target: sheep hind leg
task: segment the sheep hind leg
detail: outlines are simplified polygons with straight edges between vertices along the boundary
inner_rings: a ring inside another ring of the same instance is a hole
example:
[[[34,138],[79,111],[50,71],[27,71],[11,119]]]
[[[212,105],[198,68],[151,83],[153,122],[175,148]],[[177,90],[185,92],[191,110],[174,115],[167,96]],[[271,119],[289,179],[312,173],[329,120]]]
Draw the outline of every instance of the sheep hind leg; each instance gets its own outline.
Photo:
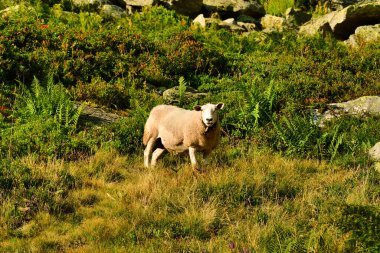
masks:
[[[160,148],[158,148],[153,152],[152,157],[151,165],[153,168],[156,164],[158,158],[162,155],[165,150],[166,149]]]
[[[144,151],[144,167],[149,168],[149,160],[153,150],[153,147],[155,143],[156,139],[155,138],[151,138],[147,143],[146,147]]]

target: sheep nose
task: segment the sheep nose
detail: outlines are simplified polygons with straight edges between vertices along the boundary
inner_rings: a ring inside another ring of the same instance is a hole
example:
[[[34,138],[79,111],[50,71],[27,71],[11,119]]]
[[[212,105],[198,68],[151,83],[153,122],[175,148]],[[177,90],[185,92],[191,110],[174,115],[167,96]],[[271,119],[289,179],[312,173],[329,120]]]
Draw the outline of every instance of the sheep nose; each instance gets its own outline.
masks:
[[[212,118],[206,118],[206,121],[211,122],[212,120]]]

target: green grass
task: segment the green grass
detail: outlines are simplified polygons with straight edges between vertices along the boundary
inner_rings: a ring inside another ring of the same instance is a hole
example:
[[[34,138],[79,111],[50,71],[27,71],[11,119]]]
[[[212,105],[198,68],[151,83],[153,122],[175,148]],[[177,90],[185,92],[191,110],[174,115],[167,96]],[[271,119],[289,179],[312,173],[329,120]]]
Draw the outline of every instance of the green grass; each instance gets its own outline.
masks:
[[[35,11],[25,8],[7,19],[0,19],[0,153],[0,251],[45,251],[196,252],[353,252],[378,251],[379,175],[366,150],[378,141],[380,125],[377,117],[343,117],[320,128],[313,123],[312,110],[324,111],[327,103],[344,101],[364,95],[378,95],[380,90],[380,45],[365,46],[354,52],[332,37],[303,38],[292,32],[269,34],[254,33],[244,36],[213,27],[203,30],[193,27],[189,19],[158,6],[119,20],[110,20],[92,12],[66,13],[68,3],[52,8],[35,0]],[[194,103],[224,102],[226,106],[220,116],[225,134],[219,147],[212,155],[204,175],[193,174],[187,157],[165,156],[156,169],[144,169],[142,165],[142,130],[150,109],[164,102],[159,92],[178,84],[183,88],[190,87],[211,94],[200,101],[181,101],[183,107],[191,108]],[[100,127],[81,120],[75,101],[101,106],[127,117]],[[281,14],[286,6],[277,1],[268,1],[266,7]]]
[[[295,1],[293,0],[262,0],[263,4],[266,11],[266,13],[273,15],[282,16],[285,14],[286,9],[291,8],[289,7],[294,7]]]

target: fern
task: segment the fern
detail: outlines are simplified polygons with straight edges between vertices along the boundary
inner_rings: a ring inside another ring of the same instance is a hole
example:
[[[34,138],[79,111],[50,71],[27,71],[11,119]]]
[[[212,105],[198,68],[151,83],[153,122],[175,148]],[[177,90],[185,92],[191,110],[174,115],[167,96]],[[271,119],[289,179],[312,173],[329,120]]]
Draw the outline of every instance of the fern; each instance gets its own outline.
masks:
[[[184,102],[185,95],[187,84],[183,76],[182,75],[179,79],[179,85],[178,89],[179,93],[179,102],[180,106],[182,106]]]

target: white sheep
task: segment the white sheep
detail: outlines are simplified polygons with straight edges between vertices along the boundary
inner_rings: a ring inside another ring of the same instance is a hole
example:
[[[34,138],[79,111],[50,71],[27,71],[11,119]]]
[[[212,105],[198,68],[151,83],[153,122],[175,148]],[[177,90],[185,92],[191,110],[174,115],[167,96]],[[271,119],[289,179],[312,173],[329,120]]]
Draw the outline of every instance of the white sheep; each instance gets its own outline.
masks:
[[[218,117],[217,110],[223,109],[224,105],[222,102],[217,104],[207,104],[202,106],[196,105],[193,110],[186,110],[175,106],[167,105],[160,105],[153,108],[146,122],[144,130],[143,142],[146,147],[144,151],[144,166],[149,168],[149,160],[152,153],[151,167],[154,167],[160,155],[166,150],[170,152],[180,153],[189,150],[189,154],[191,162],[193,168],[199,170],[195,154],[196,151],[202,151],[205,159],[219,142],[220,134],[220,123]],[[153,152],[155,145],[156,149]]]

